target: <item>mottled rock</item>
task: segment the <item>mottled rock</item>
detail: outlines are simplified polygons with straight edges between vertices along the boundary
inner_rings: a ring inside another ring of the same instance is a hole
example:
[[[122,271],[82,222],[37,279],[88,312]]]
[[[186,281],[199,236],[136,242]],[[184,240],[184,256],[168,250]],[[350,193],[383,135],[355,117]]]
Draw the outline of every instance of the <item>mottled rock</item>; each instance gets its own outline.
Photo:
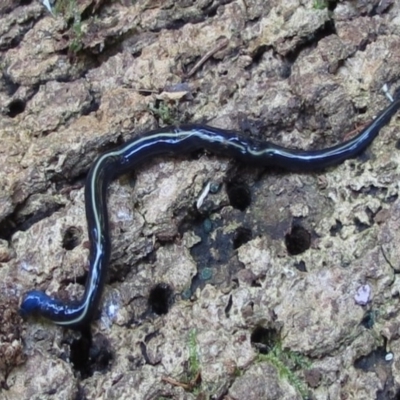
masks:
[[[312,0],[180,1],[78,1],[75,10],[58,1],[53,18],[40,1],[6,1],[0,4],[0,344],[0,395],[8,399],[207,399],[298,399],[307,394],[319,400],[353,397],[357,399],[395,398],[399,390],[399,253],[400,231],[398,114],[364,154],[337,167],[309,174],[258,169],[206,153],[186,154],[176,158],[160,157],[150,161],[110,185],[108,200],[113,253],[99,318],[92,323],[92,335],[72,333],[40,321],[23,321],[18,315],[18,304],[25,292],[35,287],[65,300],[80,298],[87,271],[88,248],[83,185],[89,167],[97,155],[148,130],[173,123],[206,122],[224,128],[243,130],[246,135],[296,148],[322,148],[348,139],[388,104],[380,89],[387,82],[392,92],[399,87],[400,33],[400,3],[390,0],[325,2]],[[288,246],[288,237],[298,230],[310,239],[304,249]],[[233,186],[246,201],[238,208],[228,192]],[[162,310],[153,306],[150,297],[157,287]],[[360,288],[369,288],[368,297],[360,295]],[[384,358],[390,350],[394,359]],[[206,191],[208,182],[215,190]]]

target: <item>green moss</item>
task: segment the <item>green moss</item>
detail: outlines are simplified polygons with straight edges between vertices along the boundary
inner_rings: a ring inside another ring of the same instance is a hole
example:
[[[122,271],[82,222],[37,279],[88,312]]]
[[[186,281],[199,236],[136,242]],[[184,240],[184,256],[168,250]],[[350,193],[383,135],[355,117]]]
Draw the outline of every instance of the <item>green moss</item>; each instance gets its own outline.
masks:
[[[327,8],[328,6],[328,0],[314,0],[313,4],[313,8],[318,10],[322,10]]]
[[[188,372],[188,377],[189,381],[193,381],[199,375],[200,371],[200,363],[197,342],[197,333],[195,329],[192,329],[189,333],[188,347],[189,349]]]
[[[161,120],[163,124],[168,125],[173,125],[177,123],[176,113],[175,111],[170,105],[163,101],[160,101],[155,104],[150,104],[148,107],[152,114],[157,117]]]
[[[71,38],[69,45],[69,52],[77,54],[83,47],[83,42],[84,32],[83,30],[81,16],[77,2],[77,0],[58,0],[54,8],[54,15],[61,15],[70,25],[70,21],[72,21],[70,26]]]
[[[299,377],[298,373],[300,370],[309,369],[311,366],[311,362],[305,357],[295,352],[288,350],[282,348],[281,342],[277,342],[267,354],[259,354],[258,359],[259,362],[268,362],[276,368],[280,377],[287,379],[290,384],[297,390],[304,399],[308,399],[308,388],[304,381]]]

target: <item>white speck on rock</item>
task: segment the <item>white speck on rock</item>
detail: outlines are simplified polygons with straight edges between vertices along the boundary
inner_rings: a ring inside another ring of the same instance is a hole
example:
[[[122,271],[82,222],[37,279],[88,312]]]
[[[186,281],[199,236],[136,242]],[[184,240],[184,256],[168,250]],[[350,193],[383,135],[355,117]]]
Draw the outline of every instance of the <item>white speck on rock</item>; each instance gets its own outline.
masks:
[[[371,295],[371,287],[367,284],[365,285],[363,285],[358,288],[355,296],[354,297],[356,304],[361,305],[365,305],[370,301]]]
[[[390,361],[393,360],[394,356],[395,355],[391,352],[390,352],[385,355],[385,359],[386,361]]]

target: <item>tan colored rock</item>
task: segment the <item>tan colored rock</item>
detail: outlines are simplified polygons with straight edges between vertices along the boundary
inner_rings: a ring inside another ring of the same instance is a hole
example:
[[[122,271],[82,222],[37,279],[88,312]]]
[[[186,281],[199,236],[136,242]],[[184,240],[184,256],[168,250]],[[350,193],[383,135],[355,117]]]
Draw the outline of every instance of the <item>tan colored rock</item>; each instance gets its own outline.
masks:
[[[399,245],[399,114],[383,130],[364,155],[322,172],[304,173],[257,169],[209,153],[155,158],[110,185],[108,200],[113,253],[99,318],[92,323],[92,340],[39,321],[21,321],[17,305],[26,291],[35,288],[66,300],[80,298],[88,262],[87,230],[84,207],[84,179],[95,156],[146,131],[166,124],[209,121],[214,126],[245,131],[246,135],[297,148],[322,148],[347,139],[388,104],[380,89],[387,82],[392,90],[399,87],[400,33],[400,3],[389,0],[329,2],[329,8],[319,1],[234,0],[112,2],[83,0],[74,11],[63,9],[53,18],[40,2],[4,1],[0,7],[0,399],[140,399],[299,399],[307,393],[317,400],[394,398],[399,391]],[[300,225],[311,237],[310,247],[296,256],[288,253],[285,238]],[[149,293],[159,284],[169,286],[168,313],[157,316],[149,305]],[[244,185],[251,203],[243,212],[231,206],[227,190],[232,182]],[[279,355],[268,362],[259,352]],[[73,235],[73,248],[64,245]],[[258,329],[265,337],[255,338]],[[384,358],[392,351],[393,360]]]

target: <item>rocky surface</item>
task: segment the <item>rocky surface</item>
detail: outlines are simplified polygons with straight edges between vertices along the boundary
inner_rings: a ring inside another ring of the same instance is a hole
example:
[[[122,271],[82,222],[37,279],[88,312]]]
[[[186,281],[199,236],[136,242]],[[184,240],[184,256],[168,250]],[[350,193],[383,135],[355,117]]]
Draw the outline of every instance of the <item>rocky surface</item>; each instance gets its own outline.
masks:
[[[363,155],[330,170],[307,173],[257,169],[206,153],[151,160],[110,186],[109,204],[113,249],[111,269],[100,312],[89,333],[70,332],[42,321],[23,321],[18,315],[18,304],[26,291],[36,287],[65,300],[79,297],[83,291],[88,254],[83,185],[88,168],[99,153],[150,129],[170,124],[198,122],[245,131],[247,135],[296,148],[321,148],[343,141],[369,122],[388,102],[380,88],[387,82],[392,92],[400,87],[400,3],[395,1],[252,0],[148,1],[57,0],[53,17],[39,1],[6,1],[0,4],[0,399],[228,399],[396,399],[400,392],[400,287],[399,114],[395,117]],[[203,201],[196,205],[209,181],[212,187]]]

